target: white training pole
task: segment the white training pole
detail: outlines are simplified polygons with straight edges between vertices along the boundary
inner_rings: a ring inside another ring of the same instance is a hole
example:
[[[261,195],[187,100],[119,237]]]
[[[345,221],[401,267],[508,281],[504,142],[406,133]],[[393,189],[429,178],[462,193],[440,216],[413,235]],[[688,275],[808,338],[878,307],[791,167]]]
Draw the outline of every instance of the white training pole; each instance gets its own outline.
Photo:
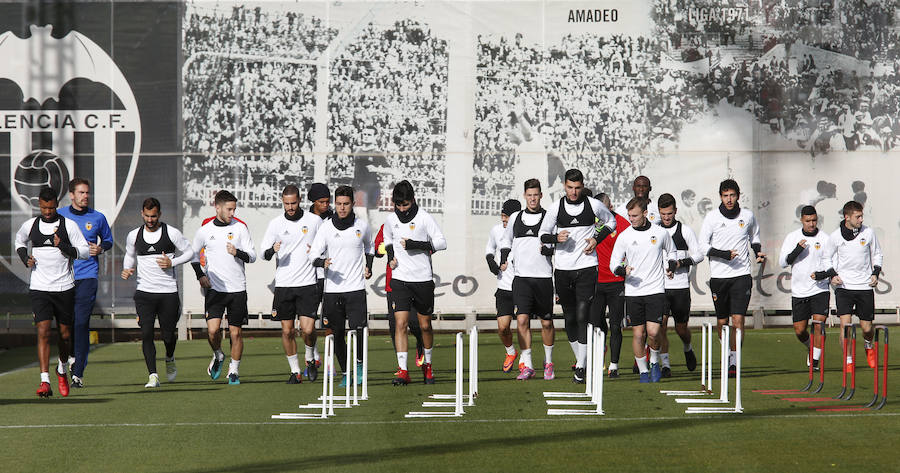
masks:
[[[741,356],[742,349],[741,345],[742,341],[742,330],[736,328],[735,332],[736,350],[736,376],[735,387],[736,391],[735,398],[735,407],[688,407],[685,413],[703,413],[738,414],[743,413],[743,409],[741,401],[741,382],[740,380],[741,374],[742,354]]]
[[[358,373],[359,364],[358,360],[359,356],[358,349],[358,340],[359,334],[356,330],[352,330],[353,336],[353,385],[353,406],[359,406],[358,387],[361,383]]]
[[[328,394],[328,398],[325,402],[327,401],[329,410],[328,415],[331,416],[335,415],[334,408],[334,379],[336,371],[334,365],[335,350],[334,341],[334,336],[329,334],[328,338],[330,338],[329,349],[327,356],[329,363],[329,372],[327,379],[329,385]]]
[[[542,393],[545,398],[592,398],[592,388],[587,373],[592,373],[593,370],[591,365],[592,353],[592,338],[594,337],[588,336],[588,354],[586,362],[586,386],[584,392],[564,392],[546,391]],[[589,332],[591,335],[592,324],[588,324]],[[602,377],[602,368],[599,373]],[[565,404],[568,405],[577,405],[575,404]]]
[[[683,398],[675,399],[677,403],[717,404],[728,404],[728,356],[730,349],[730,328],[727,324],[722,327],[720,358],[720,397],[716,399],[699,399]]]
[[[323,380],[322,403],[318,404],[301,405],[300,408],[321,408],[321,414],[307,413],[283,413],[271,416],[272,419],[323,419],[334,415],[333,370],[332,368],[334,355],[333,336],[329,335],[326,339],[325,344],[325,361],[324,365],[326,373],[325,379]]]
[[[368,346],[369,330],[367,326],[363,328],[363,367],[362,390],[362,400],[368,400]]]
[[[345,394],[345,407],[347,408],[351,407],[351,400],[350,396],[351,390],[351,386],[354,382],[351,376],[347,371],[350,365],[353,341],[353,331],[349,330],[346,335],[346,348],[345,369],[344,376],[346,377]],[[353,374],[355,374],[355,355],[353,358],[354,367],[353,365]]]
[[[560,409],[550,408],[547,412],[548,415],[604,415],[602,407],[602,396],[605,337],[605,333],[598,328],[593,330],[589,339],[594,341],[590,344],[593,348],[592,352],[588,353],[589,359],[594,359],[591,365],[594,372],[592,378],[592,394],[590,400],[572,400],[568,401],[564,400],[547,400],[547,405],[595,406],[595,409]]]
[[[470,331],[469,338],[469,379],[468,402],[468,406],[473,406],[475,405],[474,401],[477,394],[478,362],[478,335],[477,326],[473,326]]]
[[[463,355],[463,349],[462,334],[457,334],[456,361],[456,376],[455,391],[456,395],[455,404],[455,414],[459,416],[463,415],[463,379],[464,375],[463,362],[464,362]]]
[[[585,377],[584,379],[586,387],[586,394],[592,394],[593,380],[593,353],[594,332],[592,323],[588,323],[587,328],[587,340],[585,370]]]

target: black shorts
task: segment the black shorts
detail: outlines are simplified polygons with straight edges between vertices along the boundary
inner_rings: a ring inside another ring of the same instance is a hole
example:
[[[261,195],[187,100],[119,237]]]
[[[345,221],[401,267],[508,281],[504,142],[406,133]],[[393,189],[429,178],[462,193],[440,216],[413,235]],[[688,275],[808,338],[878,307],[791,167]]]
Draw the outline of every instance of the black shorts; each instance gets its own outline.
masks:
[[[662,323],[663,313],[665,306],[665,294],[655,294],[643,296],[625,296],[625,309],[627,325],[631,327],[643,325],[648,322]]]
[[[746,315],[751,296],[752,280],[751,275],[744,275],[731,278],[711,278],[709,282],[717,318],[718,319],[727,319],[731,314]]]
[[[559,298],[560,305],[565,306],[573,306],[582,301],[591,302],[593,298],[598,275],[598,271],[597,267],[589,267],[576,270],[554,270],[556,294]]]
[[[275,287],[273,302],[272,315],[274,320],[287,321],[292,321],[298,316],[302,316],[315,319],[320,297],[317,285],[310,285],[299,287]]]
[[[141,291],[135,291],[133,298],[139,326],[144,326],[148,324],[152,327],[158,317],[160,329],[167,332],[175,332],[181,314],[180,309],[180,301],[178,293],[152,293]]]
[[[538,278],[520,277],[516,276],[513,281],[512,296],[516,315],[523,314],[544,320],[551,320],[553,315],[553,283],[551,278]]]
[[[57,292],[34,290],[29,290],[32,307],[34,322],[37,323],[50,320],[56,320],[57,325],[74,325],[75,288],[64,291]]]
[[[349,329],[355,329],[367,326],[367,301],[365,289],[356,291],[339,293],[325,293],[323,296],[323,321],[324,327],[334,330],[335,328],[343,329],[345,325],[345,321],[349,323]]]
[[[246,291],[234,292],[219,292],[208,288],[205,300],[206,320],[226,317],[229,325],[239,327],[248,323],[248,319],[247,295]]]
[[[608,315],[609,319],[609,326],[613,325],[620,326],[623,319],[625,310],[624,281],[610,282],[597,283],[591,309],[591,324],[596,327],[601,327],[605,326],[603,321]]]
[[[689,287],[680,289],[665,289],[665,295],[666,303],[663,314],[673,317],[676,324],[685,324],[689,321],[691,306],[691,295]]]
[[[828,314],[830,299],[830,293],[826,291],[807,297],[792,297],[792,322],[797,322],[806,321],[810,319],[812,315],[822,315],[827,316]]]
[[[512,316],[514,313],[515,307],[513,299],[512,291],[510,290],[497,289],[494,294],[495,298],[496,317],[507,316]]]
[[[841,288],[834,288],[837,315],[856,315],[860,320],[869,321],[874,321],[874,311],[875,307],[874,300],[874,290],[870,289],[866,290],[852,290]]]
[[[415,282],[408,282],[392,279],[391,282],[392,296],[395,312],[414,311],[421,315],[432,315],[434,311],[434,299],[435,285],[433,281]]]

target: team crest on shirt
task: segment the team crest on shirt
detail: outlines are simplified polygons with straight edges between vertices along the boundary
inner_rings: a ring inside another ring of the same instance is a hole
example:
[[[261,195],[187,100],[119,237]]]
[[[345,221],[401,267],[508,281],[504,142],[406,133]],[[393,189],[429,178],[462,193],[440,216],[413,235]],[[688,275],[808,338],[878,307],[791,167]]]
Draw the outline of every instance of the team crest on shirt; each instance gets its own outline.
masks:
[[[865,246],[867,242],[868,241],[864,238],[863,237],[860,241],[860,245],[863,246]]]
[[[648,217],[651,222],[655,220],[655,216],[653,215],[651,215]]]
[[[410,222],[409,224],[409,228],[410,230],[414,230],[415,228],[415,222]]]
[[[301,229],[301,231],[304,235],[308,233],[308,228],[307,226],[303,226]]]
[[[93,226],[91,222],[86,222],[85,225],[85,229],[89,231],[93,228]]]
[[[656,236],[651,236],[651,237],[650,241],[652,245],[655,245],[657,243],[657,239]]]
[[[362,234],[361,230],[357,229],[355,233],[358,238],[361,238]]]
[[[745,225],[745,223],[742,219],[738,221],[738,224],[740,228],[743,228]]]
[[[821,248],[821,244],[820,242],[816,242],[814,246],[814,247],[816,250],[820,250]]]
[[[234,235],[232,234],[234,233],[230,232],[227,235],[227,239],[229,240],[233,240]]]

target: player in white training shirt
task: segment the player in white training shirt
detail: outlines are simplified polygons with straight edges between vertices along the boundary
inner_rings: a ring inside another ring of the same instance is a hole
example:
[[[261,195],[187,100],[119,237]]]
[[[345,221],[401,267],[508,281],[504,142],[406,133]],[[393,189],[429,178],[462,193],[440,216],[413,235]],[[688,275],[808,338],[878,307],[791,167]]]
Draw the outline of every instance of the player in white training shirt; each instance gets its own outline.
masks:
[[[510,328],[514,308],[512,290],[514,273],[511,259],[499,264],[498,260],[502,259],[501,250],[501,241],[508,225],[510,216],[521,209],[521,204],[518,200],[510,199],[503,203],[501,211],[501,222],[492,227],[490,231],[485,251],[486,260],[490,270],[497,278],[497,289],[494,295],[499,337],[506,351],[506,355],[502,364],[502,372],[508,372],[512,370],[518,353],[513,346],[512,335]]]
[[[710,287],[717,317],[717,329],[721,337],[721,327],[731,319],[732,328],[743,330],[744,320],[751,296],[752,282],[751,273],[751,260],[762,264],[767,255],[762,252],[758,224],[751,210],[741,208],[738,202],[740,195],[740,188],[734,180],[728,179],[720,182],[719,191],[721,203],[718,209],[710,211],[704,219],[699,237],[701,253],[709,258],[710,272]],[[731,337],[731,350],[729,356],[729,376],[735,376],[735,355],[736,337]],[[751,249],[756,256],[751,259],[750,253]]]
[[[361,331],[367,324],[367,306],[365,280],[370,278],[374,254],[371,231],[367,222],[354,214],[354,189],[349,186],[339,186],[335,192],[335,212],[331,219],[324,221],[319,229],[307,256],[314,266],[325,268],[325,280],[323,302],[323,318],[326,328],[333,330],[335,353],[344,374],[341,387],[351,382],[347,367],[345,325],[357,332],[357,361],[363,361],[363,339]],[[356,378],[358,384],[362,379],[362,364],[358,363]]]
[[[143,201],[141,213],[144,225],[128,233],[126,240],[126,250],[121,277],[124,281],[136,274],[136,290],[133,297],[142,337],[142,350],[149,377],[146,388],[159,388],[159,378],[156,366],[156,349],[154,341],[154,323],[158,318],[165,349],[166,372],[168,381],[172,382],[176,379],[177,371],[174,355],[177,338],[177,323],[181,314],[175,267],[193,260],[194,253],[190,243],[179,230],[160,221],[161,203],[151,196]]]
[[[266,262],[275,258],[275,286],[272,310],[273,318],[280,321],[282,330],[282,344],[291,372],[286,384],[300,384],[302,376],[295,337],[295,321],[298,317],[305,346],[307,375],[311,381],[316,381],[317,371],[314,360],[316,310],[319,302],[319,292],[316,279],[316,269],[308,259],[307,254],[322,220],[319,216],[300,209],[300,190],[293,184],[285,186],[281,196],[284,213],[269,222],[261,244],[261,256]]]
[[[66,368],[71,348],[71,332],[74,319],[74,285],[73,259],[89,259],[89,246],[78,226],[73,220],[65,218],[57,213],[59,193],[47,186],[40,191],[38,198],[41,216],[26,220],[16,233],[15,242],[16,252],[26,267],[30,268],[29,292],[37,335],[38,357],[41,381],[36,394],[41,397],[52,396],[49,374],[51,320],[56,320],[59,334],[58,343],[59,360],[57,368],[58,387],[62,396],[68,396],[69,390]],[[30,243],[31,255],[27,252]]]
[[[422,367],[425,384],[434,384],[432,364],[433,334],[431,320],[434,309],[434,285],[431,255],[447,248],[447,242],[437,223],[429,213],[418,207],[412,186],[408,181],[404,180],[394,186],[392,197],[396,211],[386,219],[383,230],[384,241],[392,274],[391,287],[395,313],[395,341],[399,369],[393,381],[393,385],[407,385],[410,380],[407,367],[408,347],[407,324],[411,309],[415,308],[422,332],[425,361]]]
[[[247,225],[233,216],[238,202],[236,197],[228,191],[220,190],[214,198],[216,216],[204,223],[197,232],[193,241],[194,259],[192,264],[201,287],[205,289],[205,306],[209,345],[213,351],[213,357],[208,367],[208,373],[213,380],[218,379],[224,357],[221,347],[222,336],[220,330],[222,318],[227,317],[231,345],[228,378],[229,384],[239,385],[239,367],[243,349],[242,326],[247,323],[248,317],[246,283],[244,265],[256,261],[256,252]],[[199,259],[202,250],[206,255],[206,272],[202,269]]]
[[[634,356],[639,368],[641,383],[658,382],[662,376],[659,361],[659,333],[666,301],[665,292],[665,279],[673,277],[673,273],[666,268],[666,258],[675,248],[667,230],[658,225],[651,224],[647,218],[647,199],[634,198],[625,205],[631,226],[618,235],[610,257],[610,269],[614,274],[625,278],[625,304],[626,322],[632,328]],[[650,366],[648,370],[644,350],[644,335],[650,350]]]

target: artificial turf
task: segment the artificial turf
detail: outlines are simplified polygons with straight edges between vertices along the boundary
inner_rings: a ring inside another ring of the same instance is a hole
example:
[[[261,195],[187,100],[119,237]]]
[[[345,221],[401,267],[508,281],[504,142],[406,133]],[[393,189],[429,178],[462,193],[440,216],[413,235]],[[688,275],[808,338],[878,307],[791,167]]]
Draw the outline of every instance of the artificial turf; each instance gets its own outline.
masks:
[[[389,385],[396,363],[387,335],[370,339],[370,399],[327,420],[299,421],[270,420],[272,413],[299,412],[296,404],[311,402],[321,393],[321,382],[285,385],[288,369],[278,338],[258,337],[246,340],[240,387],[209,379],[205,371],[211,354],[205,341],[180,342],[177,349],[178,379],[152,391],[143,387],[147,378],[139,343],[118,343],[98,347],[91,354],[85,377],[86,387],[60,398],[53,378],[54,398],[37,399],[38,368],[8,371],[34,359],[33,348],[8,350],[0,355],[0,442],[4,456],[1,471],[165,471],[170,472],[331,470],[400,471],[897,471],[900,460],[895,450],[900,440],[900,404],[890,401],[882,411],[816,412],[810,405],[865,405],[872,397],[872,374],[859,347],[856,397],[850,402],[829,400],[841,389],[837,332],[831,329],[826,361],[826,385],[819,403],[785,401],[753,390],[799,388],[807,383],[803,349],[788,328],[748,331],[744,348],[743,415],[690,415],[659,389],[697,389],[700,371],[686,372],[678,338],[671,333],[673,377],[658,384],[640,384],[631,372],[630,337],[626,335],[621,359],[622,377],[604,384],[604,417],[547,417],[542,390],[572,391],[584,388],[571,384],[571,350],[560,331],[554,355],[559,376],[552,382],[537,378],[524,382],[498,370],[504,353],[494,333],[481,333],[479,398],[461,419],[404,419],[405,412],[424,409],[419,405],[430,393],[452,393],[453,336],[437,335],[434,360],[437,385],[424,386],[419,371],[411,370],[414,385],[399,388]],[[896,379],[899,365],[896,348],[891,354],[890,376]],[[533,361],[539,366],[544,355],[537,335]],[[157,341],[160,373],[164,373],[161,343]],[[695,335],[694,345],[699,357],[700,337]]]

